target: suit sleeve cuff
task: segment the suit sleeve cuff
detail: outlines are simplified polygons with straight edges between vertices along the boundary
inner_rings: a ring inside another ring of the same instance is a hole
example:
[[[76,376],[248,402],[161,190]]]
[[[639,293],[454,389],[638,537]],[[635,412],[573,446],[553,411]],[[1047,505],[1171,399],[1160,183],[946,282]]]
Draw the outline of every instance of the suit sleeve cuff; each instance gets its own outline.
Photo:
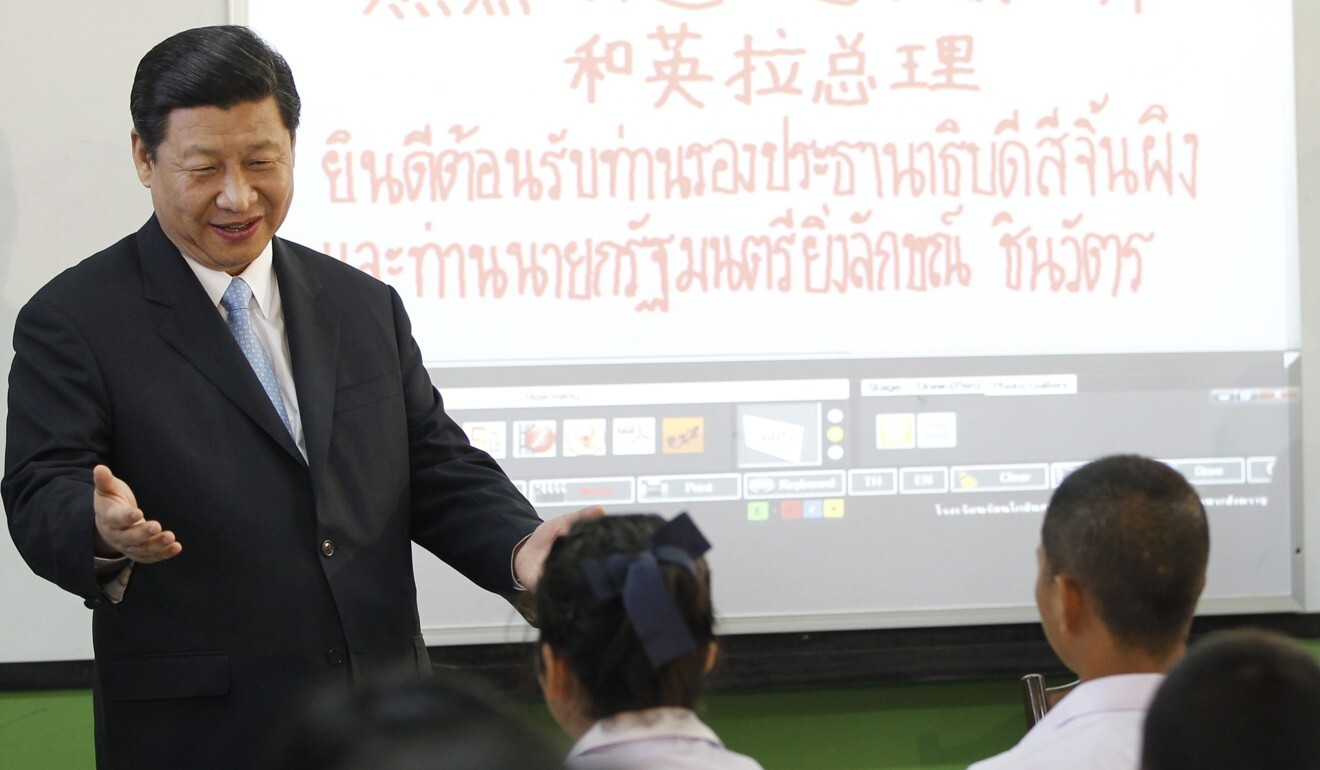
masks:
[[[126,557],[107,558],[94,556],[94,569],[97,581],[109,601],[116,604],[122,601],[124,595],[132,573],[133,562]]]
[[[526,585],[522,584],[517,575],[515,567],[516,557],[522,547],[532,535],[529,534],[521,539],[514,547],[510,557],[510,569],[513,585],[515,591],[527,591]]]

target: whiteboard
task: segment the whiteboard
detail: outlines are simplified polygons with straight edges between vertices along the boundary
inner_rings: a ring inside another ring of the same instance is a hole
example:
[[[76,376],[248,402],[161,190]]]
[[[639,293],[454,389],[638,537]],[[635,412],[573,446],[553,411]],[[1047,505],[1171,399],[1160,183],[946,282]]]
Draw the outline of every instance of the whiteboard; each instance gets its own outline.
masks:
[[[1298,609],[1301,468],[1294,457],[1300,360],[1292,9],[1285,3],[1046,0],[857,3],[790,0],[679,2],[364,2],[336,8],[250,0],[244,17],[293,62],[305,105],[298,143],[300,200],[282,231],[377,276],[399,289],[450,412],[502,462],[545,516],[599,499],[612,510],[689,510],[715,537],[716,600],[725,633],[1031,620],[1035,536],[1049,490],[1076,463],[1109,452],[1138,451],[1168,460],[1195,481],[1209,508],[1217,546],[1203,612]],[[459,611],[453,598],[473,593],[431,559],[418,555],[423,620],[430,643],[524,639],[528,631],[505,607],[478,595]],[[703,457],[669,456],[665,441],[701,425]],[[649,452],[619,451],[640,432],[656,434]],[[1167,366],[1203,376],[1164,377]],[[1046,414],[1061,428],[1036,430]]]

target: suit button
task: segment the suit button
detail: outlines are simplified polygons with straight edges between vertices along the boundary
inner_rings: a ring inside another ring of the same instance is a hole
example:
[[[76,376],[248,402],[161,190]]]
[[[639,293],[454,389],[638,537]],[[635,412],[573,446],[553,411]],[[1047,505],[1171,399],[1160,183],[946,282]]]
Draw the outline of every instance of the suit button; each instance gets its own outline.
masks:
[[[332,648],[327,653],[327,660],[330,665],[339,665],[343,664],[345,659],[343,651],[337,648]]]
[[[321,543],[320,548],[321,552],[324,556],[329,557],[333,555],[335,551],[335,547],[333,541],[328,538]]]

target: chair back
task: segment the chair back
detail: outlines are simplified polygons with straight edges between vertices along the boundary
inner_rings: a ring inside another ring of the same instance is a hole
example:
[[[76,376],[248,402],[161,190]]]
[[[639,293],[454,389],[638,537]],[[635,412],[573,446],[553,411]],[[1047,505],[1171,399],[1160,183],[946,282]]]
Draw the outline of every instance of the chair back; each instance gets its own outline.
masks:
[[[1054,687],[1046,687],[1043,676],[1037,673],[1026,674],[1021,679],[1021,686],[1027,726],[1029,730],[1074,687],[1079,683],[1075,681],[1067,684]]]

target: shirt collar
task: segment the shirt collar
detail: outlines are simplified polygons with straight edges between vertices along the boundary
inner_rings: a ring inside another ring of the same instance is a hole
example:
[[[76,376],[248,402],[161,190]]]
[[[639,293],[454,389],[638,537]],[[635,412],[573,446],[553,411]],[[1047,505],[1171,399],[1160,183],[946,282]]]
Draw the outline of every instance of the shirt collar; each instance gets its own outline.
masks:
[[[1102,712],[1131,711],[1145,711],[1164,678],[1164,674],[1124,674],[1098,678],[1080,683],[1047,713],[1038,725],[1046,730],[1061,728],[1075,718]]]
[[[257,310],[264,318],[270,318],[278,303],[276,292],[277,287],[273,271],[273,240],[268,243],[259,256],[248,265],[240,275],[252,290]],[[206,267],[186,252],[180,250],[186,262],[196,276],[214,305],[218,308],[221,300],[233,277],[226,272]]]
[[[689,709],[676,707],[665,707],[636,711],[623,712],[596,722],[577,742],[569,754],[570,758],[596,752],[618,744],[658,738],[675,738],[702,741],[719,748],[724,747],[716,734]]]

